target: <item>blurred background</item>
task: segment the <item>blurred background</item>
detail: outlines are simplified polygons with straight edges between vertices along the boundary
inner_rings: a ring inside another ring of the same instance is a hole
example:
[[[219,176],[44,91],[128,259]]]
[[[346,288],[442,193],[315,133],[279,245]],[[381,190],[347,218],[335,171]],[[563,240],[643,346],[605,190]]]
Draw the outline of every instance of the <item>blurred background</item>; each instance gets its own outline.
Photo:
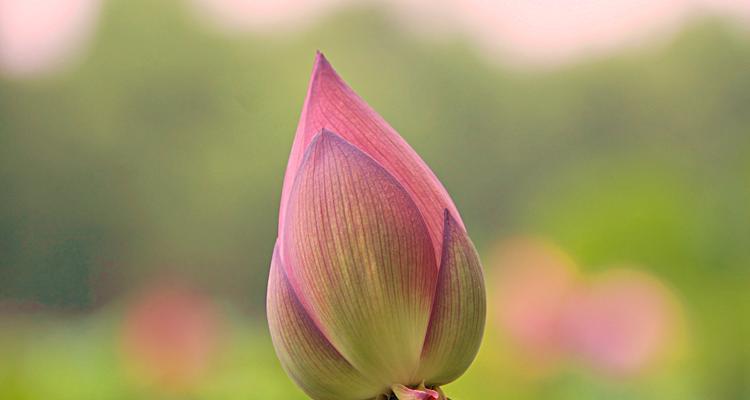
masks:
[[[739,0],[443,0],[278,0],[0,0],[0,399],[304,399],[276,361],[264,317],[265,290],[283,174],[316,49],[323,50],[345,80],[391,123],[429,164],[452,195],[485,262],[489,300],[488,327],[479,357],[465,376],[444,389],[453,399],[750,399],[750,2]]]

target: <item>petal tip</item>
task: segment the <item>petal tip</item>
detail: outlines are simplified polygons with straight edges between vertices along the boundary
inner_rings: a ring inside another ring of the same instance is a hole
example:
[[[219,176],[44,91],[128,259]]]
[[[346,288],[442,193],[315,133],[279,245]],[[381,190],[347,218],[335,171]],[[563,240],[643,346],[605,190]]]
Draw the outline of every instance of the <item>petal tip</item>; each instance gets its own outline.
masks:
[[[317,158],[312,154],[319,154],[319,151],[324,151],[332,145],[341,145],[354,147],[350,143],[334,132],[323,127],[311,140],[304,154],[302,164],[307,163],[310,158]]]
[[[345,141],[341,136],[334,132],[326,128],[322,128],[321,130],[316,136],[320,137],[321,142],[322,141],[327,141],[331,140],[338,141]]]
[[[444,227],[447,228],[454,226],[458,224],[456,219],[453,216],[449,209],[445,208],[444,209]]]
[[[443,237],[443,244],[448,243],[452,236],[457,230],[462,229],[462,225],[458,222],[449,209],[445,208],[444,210]]]
[[[329,64],[325,55],[320,49],[316,49],[315,60],[315,65],[328,64]]]
[[[329,151],[332,149],[337,149],[349,153],[355,152],[364,156],[371,160],[379,166],[381,166],[369,156],[337,133],[326,128],[322,128],[313,138],[308,147],[308,153],[313,153],[323,151]]]
[[[337,74],[330,63],[324,53],[317,49],[314,61],[313,72],[312,74],[313,78],[317,77],[325,73],[332,73],[335,75]]]

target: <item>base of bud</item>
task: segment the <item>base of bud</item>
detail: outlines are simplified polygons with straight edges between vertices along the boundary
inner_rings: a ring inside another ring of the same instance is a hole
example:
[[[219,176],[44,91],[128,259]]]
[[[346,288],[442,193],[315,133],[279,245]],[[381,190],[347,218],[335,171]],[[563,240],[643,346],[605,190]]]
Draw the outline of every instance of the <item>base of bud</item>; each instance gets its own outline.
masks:
[[[378,396],[375,400],[451,400],[446,397],[440,388],[436,386],[432,387],[426,387],[423,383],[415,387],[409,387],[399,384],[395,384],[391,386],[391,392]]]

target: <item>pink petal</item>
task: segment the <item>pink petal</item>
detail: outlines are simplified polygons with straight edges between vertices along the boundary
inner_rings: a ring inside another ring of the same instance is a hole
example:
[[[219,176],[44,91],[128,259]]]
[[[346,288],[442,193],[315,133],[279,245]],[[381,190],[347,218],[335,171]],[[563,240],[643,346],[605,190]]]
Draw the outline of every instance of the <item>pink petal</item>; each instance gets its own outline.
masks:
[[[267,311],[271,336],[279,358],[286,372],[308,395],[316,399],[328,399],[357,400],[374,397],[388,387],[367,379],[352,366],[331,344],[324,336],[303,308],[287,278],[276,247],[274,251],[269,279]]]
[[[284,227],[287,205],[295,176],[302,163],[303,156],[313,137],[323,129],[333,131],[375,160],[406,189],[422,214],[434,244],[441,243],[443,224],[443,210],[447,208],[457,220],[458,224],[463,227],[458,211],[444,188],[429,168],[396,131],[371,108],[343,81],[321,53],[318,53],[316,59],[306,99],[287,166],[280,210],[280,230]],[[435,246],[435,256],[438,261],[441,252],[440,246]]]
[[[398,385],[393,385],[392,390],[399,400],[436,400],[440,399],[440,395],[437,391],[429,389],[411,389],[403,385],[397,384]]]
[[[443,253],[431,319],[424,345],[419,376],[431,385],[442,385],[453,381],[465,372],[476,355],[483,335],[486,311],[486,300],[482,267],[477,253],[466,233],[446,210],[444,227]]]
[[[334,133],[324,131],[312,141],[289,195],[286,224],[282,231],[285,241],[281,249],[288,276],[305,307],[337,349],[358,369],[368,377],[377,377],[384,383],[408,382],[417,368],[431,307],[437,276],[432,244],[421,214],[406,191],[386,170],[370,157]]]

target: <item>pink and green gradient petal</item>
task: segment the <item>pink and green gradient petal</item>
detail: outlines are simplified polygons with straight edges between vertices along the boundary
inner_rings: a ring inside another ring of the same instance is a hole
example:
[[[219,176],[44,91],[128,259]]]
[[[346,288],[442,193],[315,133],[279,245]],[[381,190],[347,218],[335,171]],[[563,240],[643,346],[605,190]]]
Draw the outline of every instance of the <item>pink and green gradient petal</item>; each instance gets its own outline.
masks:
[[[283,229],[288,199],[292,188],[292,184],[302,163],[305,152],[315,136],[323,129],[333,131],[376,161],[403,186],[422,214],[434,244],[442,240],[443,210],[447,208],[456,219],[459,225],[463,226],[456,207],[444,187],[420,157],[398,133],[345,83],[322,54],[318,52],[315,62],[309,87],[287,167],[282,195],[279,230]],[[435,256],[439,261],[440,248],[436,245]]]
[[[368,379],[354,368],[327,340],[303,308],[286,276],[276,247],[272,261],[269,280],[267,307],[267,311],[272,339],[278,356],[285,370],[308,395],[317,400],[358,400],[372,398],[386,390],[384,386],[376,381]]]
[[[486,303],[483,274],[478,254],[463,228],[462,228],[446,209],[444,227],[443,252],[431,319],[424,345],[421,364],[420,375],[430,385],[440,385],[448,383],[462,375],[472,362],[477,353],[485,325]]]
[[[376,378],[384,383],[409,382],[417,369],[437,279],[437,273],[430,236],[419,210],[403,187],[375,160],[332,132],[324,131],[311,142],[289,197],[286,222],[282,232],[284,239],[283,257],[288,275],[307,310],[316,320],[323,332],[344,357],[366,376]]]
[[[439,181],[409,145],[376,113],[344,83],[322,55],[318,54],[286,172],[279,217],[279,233],[269,282],[268,315],[273,341],[286,372],[314,399],[382,399],[396,396],[401,400],[445,400],[438,385],[453,381],[463,373],[475,357],[482,335],[485,311],[484,285],[480,263],[454,205]]]

